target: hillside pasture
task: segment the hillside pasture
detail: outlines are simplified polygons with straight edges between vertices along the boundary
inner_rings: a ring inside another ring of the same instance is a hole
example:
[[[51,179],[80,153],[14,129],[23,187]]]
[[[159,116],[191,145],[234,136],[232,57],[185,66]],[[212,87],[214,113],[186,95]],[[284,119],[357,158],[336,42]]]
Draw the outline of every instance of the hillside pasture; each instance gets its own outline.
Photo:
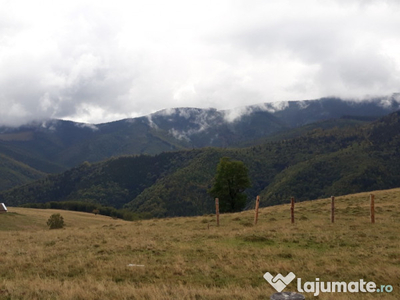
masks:
[[[260,209],[258,224],[254,226],[254,211],[220,215],[220,227],[216,226],[215,215],[144,220],[128,222],[98,215],[68,211],[44,210],[9,207],[9,213],[0,215],[0,299],[228,299],[268,299],[276,291],[262,278],[265,272],[286,274],[293,272],[305,282],[319,278],[321,282],[338,281],[372,281],[378,284],[391,285],[394,290],[390,293],[325,293],[316,298],[329,300],[338,299],[400,299],[400,244],[398,236],[400,229],[400,189],[373,192],[375,196],[376,223],[371,225],[369,217],[369,192],[335,198],[336,209],[335,224],[330,223],[330,199],[301,202],[295,204],[295,224],[290,224],[290,205],[286,204]],[[61,213],[67,226],[63,229],[49,230],[45,223],[52,213]],[[284,291],[297,290],[295,280]],[[315,299],[311,293],[304,293],[307,299]]]

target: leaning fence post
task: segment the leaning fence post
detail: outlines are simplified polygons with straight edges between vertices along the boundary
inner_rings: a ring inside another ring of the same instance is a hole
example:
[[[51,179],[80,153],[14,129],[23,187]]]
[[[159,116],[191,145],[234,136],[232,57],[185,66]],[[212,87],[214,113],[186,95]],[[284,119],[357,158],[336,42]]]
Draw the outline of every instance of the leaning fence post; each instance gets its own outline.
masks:
[[[215,198],[216,214],[217,222],[217,226],[219,226],[219,199],[217,198]]]
[[[374,195],[372,194],[370,194],[370,213],[371,223],[375,223],[375,218],[374,203]]]
[[[334,223],[335,217],[335,197],[333,196],[331,196],[331,223]]]
[[[295,200],[294,202],[294,197],[291,197],[291,222],[293,225],[294,221],[294,206]]]
[[[255,210],[254,225],[256,225],[258,221],[258,213],[260,198],[261,197],[257,196],[256,201]]]

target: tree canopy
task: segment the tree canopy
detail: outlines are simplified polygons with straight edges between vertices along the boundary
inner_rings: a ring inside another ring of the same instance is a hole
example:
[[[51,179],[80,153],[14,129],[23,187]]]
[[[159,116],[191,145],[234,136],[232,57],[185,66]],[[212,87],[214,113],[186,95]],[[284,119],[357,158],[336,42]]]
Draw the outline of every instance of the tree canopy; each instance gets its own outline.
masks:
[[[209,190],[209,194],[216,198],[219,198],[220,208],[220,212],[234,212],[242,210],[245,206],[248,197],[243,192],[251,186],[250,180],[248,174],[248,169],[242,161],[233,161],[227,157],[222,157],[217,167],[217,171],[214,180],[214,186]]]

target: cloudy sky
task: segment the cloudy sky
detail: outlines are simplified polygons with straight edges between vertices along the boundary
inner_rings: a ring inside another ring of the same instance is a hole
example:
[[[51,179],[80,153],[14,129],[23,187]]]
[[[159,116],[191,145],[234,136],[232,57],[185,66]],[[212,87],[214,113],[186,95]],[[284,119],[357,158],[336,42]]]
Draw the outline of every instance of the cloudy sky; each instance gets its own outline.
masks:
[[[224,109],[266,102],[312,99],[328,96],[336,96],[361,98],[366,96],[387,95],[400,91],[400,5],[397,0],[269,0],[192,1],[188,0],[96,1],[75,0],[61,1],[0,0],[0,124],[15,125],[36,119],[49,118],[61,118],[84,122],[97,123],[144,115],[166,108],[177,107],[195,107]]]

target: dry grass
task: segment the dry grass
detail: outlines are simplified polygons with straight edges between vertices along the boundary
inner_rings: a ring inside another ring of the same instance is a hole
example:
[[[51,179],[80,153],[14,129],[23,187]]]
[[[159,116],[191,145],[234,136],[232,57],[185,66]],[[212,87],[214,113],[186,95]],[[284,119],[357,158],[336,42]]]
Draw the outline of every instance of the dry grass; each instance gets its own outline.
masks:
[[[373,281],[379,284],[391,284],[395,290],[390,294],[353,294],[347,293],[321,294],[318,299],[400,299],[400,244],[398,236],[400,227],[400,189],[375,192],[376,224],[369,224],[369,199],[367,193],[345,196],[336,198],[336,224],[330,224],[330,198],[296,204],[296,224],[290,224],[290,205],[284,205],[261,209],[257,226],[253,226],[253,211],[234,214],[225,214],[220,217],[220,227],[216,227],[214,215],[207,216],[127,222],[90,214],[61,211],[67,225],[64,230],[47,230],[46,222],[50,215],[57,211],[9,208],[9,213],[0,215],[0,299],[268,299],[275,291],[261,276],[266,272],[285,274],[292,271],[304,281],[315,281],[316,277],[323,281]],[[296,285],[293,281],[286,290],[296,290]],[[310,300],[315,298],[310,294],[305,294]]]

